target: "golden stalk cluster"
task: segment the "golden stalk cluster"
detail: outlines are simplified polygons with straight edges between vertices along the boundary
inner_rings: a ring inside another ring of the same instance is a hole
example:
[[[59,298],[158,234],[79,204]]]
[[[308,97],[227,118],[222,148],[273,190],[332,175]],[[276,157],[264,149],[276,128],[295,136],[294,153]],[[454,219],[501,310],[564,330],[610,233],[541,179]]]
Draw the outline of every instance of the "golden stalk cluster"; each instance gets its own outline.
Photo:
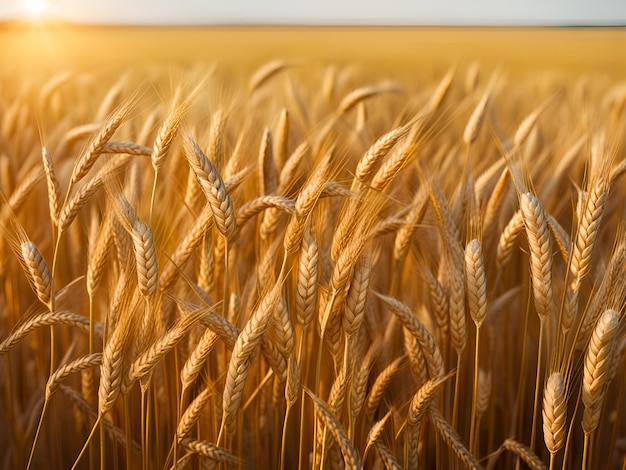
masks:
[[[64,73],[43,82],[16,87],[0,82],[0,355],[0,448],[4,448],[0,468],[456,468],[514,468],[619,468],[626,465],[626,372],[622,318],[626,307],[625,142],[625,88],[605,77],[509,76],[494,72],[484,81],[476,65],[440,73],[438,80],[381,80],[355,68],[308,66],[281,60],[268,63],[249,77],[234,71],[189,69],[179,84],[158,67],[152,72],[150,89],[127,73],[116,83]]]

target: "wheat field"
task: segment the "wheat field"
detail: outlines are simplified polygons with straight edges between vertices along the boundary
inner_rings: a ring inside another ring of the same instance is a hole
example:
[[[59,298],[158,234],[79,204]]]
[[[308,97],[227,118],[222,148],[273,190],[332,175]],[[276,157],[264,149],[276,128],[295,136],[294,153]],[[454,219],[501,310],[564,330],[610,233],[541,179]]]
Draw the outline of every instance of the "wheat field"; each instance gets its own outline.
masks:
[[[514,55],[477,49],[460,59],[444,47],[401,61],[399,51],[366,57],[367,42],[356,47],[324,45],[305,59],[262,49],[271,42],[260,33],[260,56],[249,50],[229,59],[185,56],[177,63],[160,62],[147,51],[148,62],[134,65],[144,46],[138,44],[115,59],[120,43],[101,53],[99,67],[86,60],[89,42],[72,46],[58,63],[43,53],[25,58],[28,32],[2,30],[0,43],[20,46],[4,50],[3,62],[16,64],[0,73],[0,467],[5,469],[334,468],[587,468],[626,468],[626,336],[622,318],[626,308],[626,140],[626,70],[618,55],[624,32],[618,32],[613,51],[589,52],[581,46],[577,63],[563,47],[569,31],[536,55],[553,66],[531,66],[518,30]],[[589,46],[598,32],[581,32],[576,40]]]

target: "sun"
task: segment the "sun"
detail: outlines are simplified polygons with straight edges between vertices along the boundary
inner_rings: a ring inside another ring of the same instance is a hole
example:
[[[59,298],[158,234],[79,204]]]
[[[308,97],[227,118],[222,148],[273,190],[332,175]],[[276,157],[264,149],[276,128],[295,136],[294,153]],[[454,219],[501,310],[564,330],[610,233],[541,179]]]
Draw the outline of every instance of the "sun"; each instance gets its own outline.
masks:
[[[20,7],[21,14],[25,19],[34,20],[40,20],[44,18],[48,14],[49,8],[48,2],[45,0],[22,0]]]

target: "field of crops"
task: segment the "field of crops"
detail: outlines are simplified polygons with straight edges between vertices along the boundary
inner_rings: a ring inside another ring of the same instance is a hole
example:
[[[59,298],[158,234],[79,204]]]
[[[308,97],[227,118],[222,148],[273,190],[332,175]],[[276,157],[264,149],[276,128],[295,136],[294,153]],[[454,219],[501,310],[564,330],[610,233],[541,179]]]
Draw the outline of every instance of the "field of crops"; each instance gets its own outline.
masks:
[[[623,29],[267,28],[124,28],[5,24],[0,27],[0,356],[0,469],[339,468],[626,468],[626,284],[626,33]]]

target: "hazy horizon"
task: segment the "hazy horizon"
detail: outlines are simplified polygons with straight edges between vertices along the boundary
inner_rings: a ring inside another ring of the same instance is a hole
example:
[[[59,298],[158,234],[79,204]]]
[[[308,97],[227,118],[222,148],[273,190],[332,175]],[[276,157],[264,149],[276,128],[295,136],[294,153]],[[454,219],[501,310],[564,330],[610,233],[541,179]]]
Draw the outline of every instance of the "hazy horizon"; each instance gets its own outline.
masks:
[[[138,0],[132,2],[117,0],[105,2],[70,0],[11,0],[0,3],[0,21],[55,18],[72,22],[101,24],[184,25],[238,24],[247,25],[376,25],[439,26],[626,26],[626,2],[615,0],[602,0],[593,3],[582,0],[567,1],[563,0],[548,2],[537,0],[511,3],[494,0],[476,0],[470,4],[459,0],[444,0],[434,4],[423,1],[391,0],[384,2],[365,0],[358,4],[358,11],[352,2],[332,0],[321,0],[314,4],[282,0],[267,0],[261,3],[253,0],[239,0],[231,2],[204,2],[200,0],[181,0],[177,2]]]

